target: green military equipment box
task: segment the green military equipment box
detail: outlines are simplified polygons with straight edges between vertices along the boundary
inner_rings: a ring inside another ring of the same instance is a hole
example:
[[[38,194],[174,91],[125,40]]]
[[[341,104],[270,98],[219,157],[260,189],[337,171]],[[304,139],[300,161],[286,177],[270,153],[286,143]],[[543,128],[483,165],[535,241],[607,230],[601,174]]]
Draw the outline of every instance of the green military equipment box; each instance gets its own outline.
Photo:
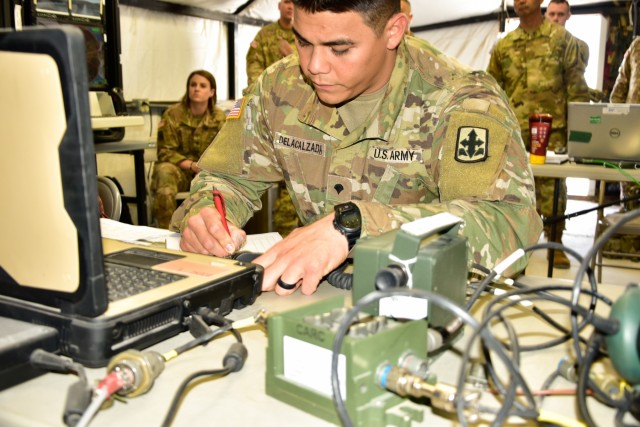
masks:
[[[268,335],[266,389],[267,394],[289,404],[335,424],[341,424],[332,398],[331,383],[331,362],[333,341],[340,319],[347,311],[342,296],[298,309],[271,316],[268,321]],[[377,370],[386,363],[396,364],[408,351],[420,356],[426,355],[427,324],[423,319],[403,322],[385,318],[367,316],[351,326],[349,333],[344,339],[338,365],[338,377],[340,381],[341,392],[353,426],[382,427],[389,425],[410,427],[412,421],[422,421],[423,411],[406,400],[380,387],[376,380]]]
[[[395,287],[407,287],[429,291],[445,296],[461,306],[465,303],[468,274],[466,238],[458,235],[459,219],[449,214],[442,216],[427,217],[402,226],[400,230],[395,230],[376,237],[360,239],[354,249],[354,266],[352,296],[354,303],[373,291]],[[369,306],[368,312],[374,315],[383,314],[398,317],[415,314],[412,318],[428,318],[430,328],[444,326],[455,318],[452,313],[438,306],[429,304],[427,300],[409,302],[407,298],[394,303],[381,299],[380,304]],[[379,274],[390,266],[397,267],[404,270],[407,279],[406,283],[382,283]]]

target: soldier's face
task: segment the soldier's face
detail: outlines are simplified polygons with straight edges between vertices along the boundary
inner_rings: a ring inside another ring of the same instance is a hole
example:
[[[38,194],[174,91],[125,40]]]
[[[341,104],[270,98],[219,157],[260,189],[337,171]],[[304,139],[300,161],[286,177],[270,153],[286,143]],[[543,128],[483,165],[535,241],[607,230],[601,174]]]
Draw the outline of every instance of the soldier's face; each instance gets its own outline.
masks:
[[[401,16],[405,25],[389,31],[389,22],[381,36],[377,36],[373,29],[367,26],[360,15],[354,12],[338,13],[324,12],[310,14],[296,8],[294,15],[294,31],[302,72],[312,83],[320,100],[327,105],[335,106],[365,93],[371,93],[383,87],[389,79],[395,63],[395,49],[401,41],[406,23],[404,15],[398,13],[395,17]],[[396,31],[403,31],[398,36]]]
[[[287,20],[291,20],[293,17],[293,11],[294,9],[293,0],[282,0],[278,3],[278,7],[280,12],[281,17]]]
[[[189,97],[190,101],[197,102],[207,102],[214,94],[214,89],[212,88],[208,79],[198,74],[194,74],[191,78],[189,82]]]
[[[546,18],[557,24],[564,26],[566,22],[570,17],[570,13],[568,4],[564,3],[560,4],[554,3],[550,3],[545,13]]]
[[[540,14],[540,10],[541,6],[543,0],[514,0],[514,8],[518,17],[523,18],[528,17],[535,13]]]

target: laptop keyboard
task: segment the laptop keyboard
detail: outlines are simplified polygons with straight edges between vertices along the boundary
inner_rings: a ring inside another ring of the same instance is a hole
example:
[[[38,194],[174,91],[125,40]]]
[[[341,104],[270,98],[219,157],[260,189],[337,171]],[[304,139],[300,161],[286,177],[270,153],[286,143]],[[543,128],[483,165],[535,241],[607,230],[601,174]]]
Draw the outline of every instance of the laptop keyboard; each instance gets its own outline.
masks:
[[[105,263],[105,276],[107,285],[109,301],[112,302],[128,297],[183,279],[185,276],[155,270],[110,263]]]

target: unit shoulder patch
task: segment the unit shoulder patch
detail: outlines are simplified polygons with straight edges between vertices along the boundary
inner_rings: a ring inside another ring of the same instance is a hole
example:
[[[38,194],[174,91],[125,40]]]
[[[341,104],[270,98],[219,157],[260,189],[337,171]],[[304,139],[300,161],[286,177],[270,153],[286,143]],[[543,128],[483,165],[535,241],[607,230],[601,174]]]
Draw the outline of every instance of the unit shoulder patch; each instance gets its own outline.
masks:
[[[489,150],[489,130],[485,128],[466,126],[461,126],[458,128],[455,153],[455,161],[462,163],[473,163],[482,162],[487,159]]]

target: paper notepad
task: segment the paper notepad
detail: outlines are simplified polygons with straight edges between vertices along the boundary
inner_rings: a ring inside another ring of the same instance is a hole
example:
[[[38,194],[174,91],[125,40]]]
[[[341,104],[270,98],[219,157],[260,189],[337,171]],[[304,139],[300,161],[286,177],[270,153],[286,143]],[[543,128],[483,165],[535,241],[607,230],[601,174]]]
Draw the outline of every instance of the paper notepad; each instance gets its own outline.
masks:
[[[165,242],[167,249],[180,250],[180,241],[181,237],[180,233],[172,232],[168,230],[144,226],[139,226],[127,224],[108,219],[101,218],[101,227],[102,237],[113,239],[135,244],[147,245],[153,242]],[[283,238],[278,232],[268,232],[258,234],[248,235],[245,243],[240,250],[246,252],[263,253]]]
[[[277,232],[270,232],[266,233],[248,235],[245,244],[240,249],[240,251],[247,252],[264,253],[276,243],[282,239],[282,236]],[[181,237],[179,233],[174,233],[174,235],[168,236],[166,239],[166,248],[171,249],[180,250],[180,239]]]

